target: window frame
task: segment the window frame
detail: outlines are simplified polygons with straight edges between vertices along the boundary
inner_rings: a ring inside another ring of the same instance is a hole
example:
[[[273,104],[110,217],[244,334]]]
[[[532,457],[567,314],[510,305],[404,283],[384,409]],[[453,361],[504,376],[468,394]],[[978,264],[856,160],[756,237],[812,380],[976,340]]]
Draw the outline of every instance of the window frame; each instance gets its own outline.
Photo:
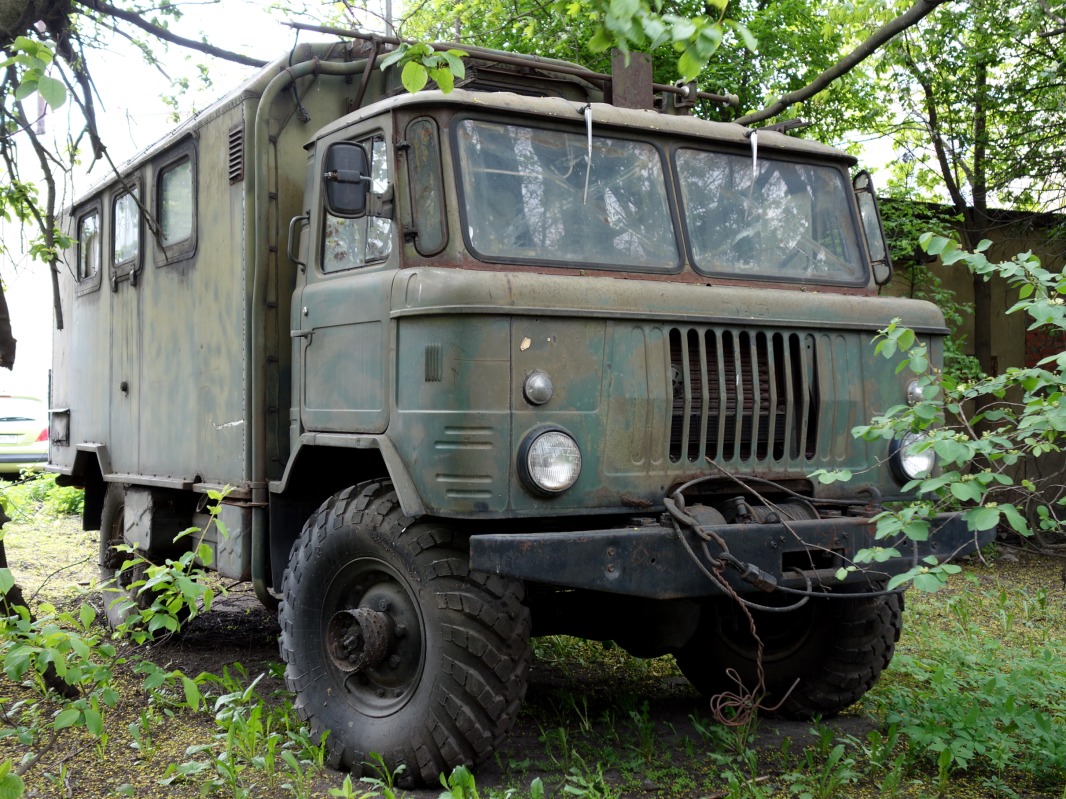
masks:
[[[449,241],[440,128],[437,118],[423,114],[408,121],[405,128],[405,139],[409,145],[405,152],[406,159],[411,228],[415,250],[424,257],[431,257],[439,254],[447,248]],[[420,134],[416,126],[425,127],[427,132]],[[431,230],[436,239],[427,235],[426,230]]]
[[[188,141],[183,144],[167,152],[157,160],[153,168],[153,187],[152,210],[160,227],[160,234],[153,237],[153,253],[156,266],[163,267],[194,258],[198,248],[199,186],[198,149],[194,141]],[[192,205],[191,228],[189,236],[170,245],[164,245],[162,239],[162,206],[164,198],[163,187],[163,180],[167,173],[181,166],[183,162],[188,162],[191,169],[191,201]]]
[[[75,280],[75,296],[80,296],[98,290],[102,282],[102,277],[104,270],[104,259],[103,244],[105,236],[103,205],[99,198],[79,207],[73,215],[74,223],[74,266],[73,273]],[[79,276],[83,248],[80,233],[82,222],[94,214],[98,217],[98,229],[96,246],[97,252],[97,269],[93,274],[83,277]]]
[[[140,206],[137,207],[137,254],[128,259],[120,262],[116,260],[115,252],[116,246],[117,217],[116,210],[118,202],[127,196],[135,193],[143,206],[144,198],[143,183],[139,176],[129,178],[117,184],[112,192],[110,200],[109,257],[112,287],[116,288],[119,281],[127,279],[134,283],[142,270],[145,256],[144,235],[144,221]]]

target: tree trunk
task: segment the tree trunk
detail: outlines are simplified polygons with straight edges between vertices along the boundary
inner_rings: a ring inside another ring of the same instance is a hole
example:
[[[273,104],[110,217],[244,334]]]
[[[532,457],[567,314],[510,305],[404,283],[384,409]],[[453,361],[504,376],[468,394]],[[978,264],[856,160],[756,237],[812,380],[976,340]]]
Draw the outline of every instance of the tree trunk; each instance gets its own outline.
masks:
[[[10,319],[10,315],[2,284],[0,284],[0,367],[12,369],[14,364],[16,352],[16,340],[13,335]]]

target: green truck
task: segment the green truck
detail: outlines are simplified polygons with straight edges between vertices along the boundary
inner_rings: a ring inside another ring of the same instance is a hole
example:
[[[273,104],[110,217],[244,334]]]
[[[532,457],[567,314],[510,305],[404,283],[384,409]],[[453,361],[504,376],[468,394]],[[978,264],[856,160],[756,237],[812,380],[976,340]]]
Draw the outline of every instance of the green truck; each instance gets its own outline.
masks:
[[[381,60],[396,42],[372,36],[298,47],[143,153],[70,208],[62,295],[67,325],[55,333],[49,468],[85,490],[85,528],[100,531],[101,575],[120,591],[136,593],[115,544],[129,544],[156,560],[189,546],[176,532],[207,523],[206,494],[226,489],[219,515],[229,535],[208,526],[212,568],[229,578],[251,581],[262,603],[279,609],[281,653],[299,713],[327,738],[332,765],[357,770],[375,752],[413,784],[435,784],[441,771],[485,760],[511,728],[526,691],[533,635],[568,634],[615,642],[640,658],[671,654],[704,695],[734,688],[728,668],[792,717],[831,716],[868,691],[894,653],[903,602],[884,582],[924,555],[946,558],[975,543],[957,518],[941,518],[937,536],[882,564],[836,576],[875,536],[871,518],[932,463],[904,441],[856,441],[849,431],[885,408],[915,398],[911,379],[872,351],[871,340],[895,317],[916,331],[937,361],[946,330],[940,312],[928,303],[877,296],[890,271],[869,177],[843,152],[782,133],[693,117],[695,87],[654,85],[645,58],[604,76],[564,62],[468,48],[466,75],[453,91],[406,92]],[[811,473],[841,467],[857,474],[850,483],[820,484]],[[122,623],[128,603],[107,602],[110,623]]]

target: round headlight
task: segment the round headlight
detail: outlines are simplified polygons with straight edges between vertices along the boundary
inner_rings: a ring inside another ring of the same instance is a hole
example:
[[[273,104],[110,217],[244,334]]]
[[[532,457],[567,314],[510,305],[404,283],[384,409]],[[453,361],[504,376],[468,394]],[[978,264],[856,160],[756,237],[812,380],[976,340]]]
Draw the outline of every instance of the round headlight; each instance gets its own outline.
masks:
[[[932,447],[918,447],[922,442],[926,440],[926,436],[916,433],[907,433],[900,439],[894,440],[891,461],[899,477],[906,481],[917,479],[931,474],[935,465],[935,453]]]
[[[535,370],[526,377],[523,387],[524,396],[529,403],[535,405],[544,405],[552,399],[554,392],[553,384],[549,375],[543,371]]]
[[[577,480],[581,470],[581,453],[576,441],[562,430],[550,430],[531,433],[526,439],[520,451],[520,472],[523,479],[530,488],[538,492],[548,494],[557,494],[569,489]]]
[[[906,400],[909,406],[913,406],[924,400],[924,393],[922,388],[917,380],[912,380],[908,385],[906,391]]]

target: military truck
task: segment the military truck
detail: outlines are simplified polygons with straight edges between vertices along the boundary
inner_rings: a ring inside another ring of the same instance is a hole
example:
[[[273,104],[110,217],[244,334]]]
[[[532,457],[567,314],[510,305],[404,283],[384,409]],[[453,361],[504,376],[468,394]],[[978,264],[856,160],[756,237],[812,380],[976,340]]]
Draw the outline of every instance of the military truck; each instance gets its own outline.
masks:
[[[870,180],[846,153],[775,130],[706,121],[689,113],[702,96],[694,87],[654,84],[647,59],[635,55],[610,76],[558,61],[468,48],[466,75],[453,91],[404,92],[395,69],[380,66],[395,39],[356,37],[298,47],[144,152],[70,208],[62,299],[68,324],[54,336],[50,466],[65,484],[85,486],[85,529],[99,529],[101,577],[136,595],[116,544],[135,546],[151,561],[189,546],[176,532],[207,523],[207,493],[226,489],[220,512],[228,537],[208,526],[212,569],[251,584],[264,605],[279,608],[281,653],[299,713],[327,738],[332,765],[358,770],[376,752],[415,783],[434,784],[442,770],[486,759],[510,729],[526,692],[533,635],[568,634],[615,642],[640,658],[669,654],[704,695],[736,688],[727,669],[792,717],[832,716],[868,691],[889,661],[901,628],[902,598],[884,582],[923,556],[947,557],[972,543],[957,519],[940,519],[937,535],[880,564],[836,574],[876,540],[873,517],[932,462],[910,439],[884,443],[855,440],[849,431],[886,407],[916,399],[912,379],[872,351],[873,337],[896,317],[915,330],[938,360],[946,331],[940,312],[928,303],[877,296],[890,271]],[[811,473],[841,467],[857,474],[850,483],[822,484]],[[108,602],[109,621],[122,623],[125,604]]]

